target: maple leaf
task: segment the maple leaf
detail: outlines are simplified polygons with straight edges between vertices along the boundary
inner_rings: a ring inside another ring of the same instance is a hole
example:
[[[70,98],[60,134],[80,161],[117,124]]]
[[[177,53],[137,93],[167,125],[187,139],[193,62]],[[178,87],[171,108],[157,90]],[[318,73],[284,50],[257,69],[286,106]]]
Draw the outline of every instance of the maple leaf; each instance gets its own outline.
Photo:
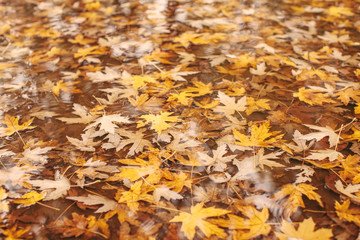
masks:
[[[39,194],[39,193],[35,191],[30,191],[32,192],[25,193],[22,197],[18,199],[14,199],[13,202],[17,204],[23,204],[25,206],[30,206],[35,204],[39,201],[45,198],[46,193],[43,193]]]
[[[269,212],[267,207],[264,207],[261,212],[256,210],[256,208],[249,206],[240,207],[240,211],[248,218],[246,219],[235,215],[229,214],[228,216],[229,218],[227,227],[230,229],[236,229],[234,239],[252,239],[262,235],[268,235],[272,227],[266,223],[269,217]]]
[[[108,67],[105,67],[105,69],[102,73],[102,71],[90,72],[86,73],[90,80],[97,83],[98,82],[109,82],[122,77],[122,76],[120,73],[113,69]]]
[[[220,103],[224,105],[225,106],[217,106],[213,109],[215,113],[216,112],[221,112],[225,114],[225,116],[229,116],[235,113],[236,112],[245,111],[247,102],[246,100],[246,96],[243,97],[236,102],[235,98],[230,97],[224,93],[220,91],[218,93]]]
[[[173,131],[170,132],[174,138],[171,142],[171,143],[167,145],[167,149],[172,150],[176,152],[182,153],[187,151],[190,149],[198,147],[200,144],[201,146],[201,142],[194,139],[195,138],[186,133],[181,133]]]
[[[176,116],[169,116],[173,114],[172,112],[159,112],[161,113],[157,115],[149,114],[140,116],[140,118],[146,119],[145,120],[145,124],[147,124],[151,123],[151,129],[155,130],[159,135],[160,135],[162,131],[167,129],[172,126],[166,122],[178,122],[181,120]],[[142,122],[138,122],[138,126],[136,127],[142,126]]]
[[[238,144],[236,144],[236,140],[234,136],[230,134],[227,134],[217,140],[217,144],[219,145],[226,144],[232,152],[237,151],[235,150],[241,151],[252,150],[252,148],[250,147],[241,146]]]
[[[308,218],[303,221],[304,222],[299,223],[299,225],[297,229],[289,222],[285,220],[283,220],[280,229],[283,233],[277,232],[275,232],[276,236],[281,240],[294,239],[311,240],[316,239],[326,240],[330,240],[333,235],[331,229],[327,229],[323,228],[315,230],[315,224],[312,218]]]
[[[192,189],[193,193],[193,200],[195,201],[207,203],[205,202],[220,202],[224,201],[224,199],[223,190],[222,190],[218,188],[214,188],[212,185],[204,187],[194,185]]]
[[[250,138],[234,129],[233,130],[233,134],[236,140],[239,140],[234,143],[247,147],[269,147],[274,143],[278,141],[282,138],[283,134],[278,134],[280,133],[279,131],[269,132],[270,128],[270,124],[271,123],[267,122],[265,123],[258,125],[260,126],[255,125],[255,124],[251,126],[251,134]]]
[[[316,90],[311,89],[307,89],[304,87],[303,87],[299,89],[299,92],[293,94],[294,97],[298,97],[300,101],[302,101],[311,105],[321,105],[324,103],[336,103],[330,98],[329,98],[327,94],[320,93]]]
[[[30,116],[35,117],[42,120],[45,120],[45,118],[50,118],[55,116],[59,116],[59,114],[51,111],[42,110],[44,111],[39,111],[29,114]]]
[[[153,196],[149,195],[148,193],[150,190],[143,185],[143,181],[136,181],[131,187],[129,191],[124,191],[119,193],[122,195],[118,198],[118,202],[121,203],[126,203],[129,208],[134,212],[138,211],[139,205],[140,205],[138,201],[146,201],[151,203],[155,201],[154,200]]]
[[[148,83],[157,83],[156,78],[153,77],[148,75],[142,76],[135,75],[128,78],[124,79],[124,81],[128,81],[131,82],[134,89],[137,90],[142,87],[147,86]]]
[[[335,182],[335,186],[336,190],[350,198],[353,201],[357,203],[360,203],[360,197],[356,195],[354,195],[360,191],[360,184],[354,184],[356,185],[350,184],[348,184],[344,189],[344,186],[341,181],[342,180],[338,180]]]
[[[309,144],[306,144],[307,140],[303,138],[305,136],[302,134],[297,130],[296,129],[293,135],[293,140],[296,144],[297,145],[291,144],[287,144],[285,143],[286,146],[290,148],[296,153],[304,152],[305,151],[309,149],[315,143],[315,139],[311,140]]]
[[[323,13],[325,13],[332,16],[339,17],[346,16],[350,16],[354,15],[351,8],[347,7],[337,6],[331,6]]]
[[[256,174],[258,173],[258,169],[256,167],[252,158],[246,158],[240,161],[236,159],[233,162],[234,165],[238,168],[238,172],[232,177],[231,181],[235,181],[242,180],[251,179],[252,176],[250,175]]]
[[[81,162],[80,164],[74,163],[72,164],[74,165],[78,165],[82,167],[76,170],[76,174],[78,178],[77,182],[78,186],[83,187],[84,187],[85,180],[85,176],[90,178],[91,179],[104,179],[108,178],[110,173],[115,173],[119,172],[119,171],[116,166],[109,165],[105,162],[99,160],[95,160],[91,158],[85,162]]]
[[[353,222],[357,225],[360,226],[360,208],[349,208],[350,206],[351,201],[348,199],[341,204],[337,201],[335,201],[335,208],[337,216],[341,219],[344,219],[348,221]]]
[[[145,180],[149,183],[158,183],[163,176],[169,175],[165,169],[160,169],[160,166],[162,163],[161,159],[157,156],[153,154],[149,154],[149,162],[139,158],[133,159],[127,159],[119,160],[121,164],[131,165],[120,168],[121,172],[112,176],[106,180],[109,181],[117,181],[124,178],[128,179],[132,182],[144,177],[148,176]],[[140,167],[134,167],[138,165]]]
[[[87,124],[93,121],[97,118],[98,118],[97,114],[94,114],[89,110],[85,107],[79,104],[75,103],[73,105],[73,110],[75,111],[71,112],[75,115],[77,115],[81,117],[79,118],[71,118],[63,117],[57,118],[57,119],[67,123],[70,124],[80,123]]]
[[[83,35],[81,34],[77,34],[79,35],[76,35],[74,39],[68,39],[68,41],[75,44],[77,43],[82,45],[86,45],[96,42],[96,40],[94,39],[85,39]]]
[[[185,172],[181,172],[177,174],[173,172],[171,180],[165,182],[168,187],[173,189],[173,191],[180,193],[184,187],[191,188],[193,180],[189,178],[188,174],[184,173]]]
[[[204,203],[199,203],[196,205],[191,207],[190,212],[192,213],[183,212],[171,219],[170,222],[181,222],[182,224],[181,229],[185,234],[186,237],[191,240],[193,239],[196,231],[196,226],[204,233],[206,237],[210,237],[211,235],[215,235],[218,237],[222,238],[226,237],[224,230],[209,222],[204,219],[211,217],[216,217],[224,215],[231,212],[227,210],[215,208],[216,207],[203,208]]]
[[[9,212],[9,201],[4,200],[8,197],[8,194],[7,194],[5,189],[1,187],[0,188],[0,212]]]
[[[74,58],[84,58],[89,55],[93,55],[102,54],[106,53],[106,47],[93,46],[91,47],[83,48],[79,48],[77,52],[75,53],[74,54]]]
[[[200,158],[203,165],[208,166],[208,170],[210,171],[211,167],[213,167],[212,171],[218,171],[222,172],[226,169],[227,165],[226,163],[232,161],[236,155],[232,155],[224,156],[227,152],[226,148],[227,148],[226,144],[224,144],[220,146],[217,149],[212,151],[212,157],[204,153],[200,152],[198,152],[198,154]]]
[[[19,126],[19,122],[20,118],[5,114],[4,118],[1,122],[6,125],[6,128],[2,127],[0,129],[0,137],[10,136],[15,133],[24,130],[29,129],[33,129],[36,127],[34,126],[30,126],[33,121],[34,117],[29,120],[20,125]]]
[[[174,39],[174,42],[178,42],[183,46],[186,48],[191,44],[189,43],[198,44],[207,44],[215,42],[215,43],[221,40],[225,40],[225,34],[221,33],[209,34],[211,33],[197,33],[190,31],[186,31],[179,36]]]
[[[92,206],[95,205],[103,205],[94,212],[95,213],[102,213],[107,212],[113,210],[115,210],[118,205],[118,203],[105,197],[91,194],[87,195],[89,196],[80,196],[68,197],[66,198],[72,200],[76,201],[84,203],[83,204]]]
[[[196,86],[194,87],[188,87],[185,89],[183,90],[186,92],[191,93],[195,96],[202,96],[207,94],[211,94],[213,92],[212,88],[212,84],[210,83],[206,84],[202,82],[197,81],[193,81],[192,84]]]
[[[297,174],[296,175],[296,179],[294,183],[296,184],[300,183],[309,182],[307,181],[311,182],[311,176],[313,176],[315,172],[314,168],[310,167],[306,165],[301,165],[303,166],[297,166],[286,168],[286,170],[300,170],[302,171]]]
[[[150,62],[154,61],[159,62],[165,64],[173,64],[175,63],[171,62],[165,58],[169,58],[174,57],[174,54],[170,53],[171,52],[162,51],[158,48],[153,51],[152,51],[151,55],[149,55],[143,56],[143,59],[148,62]]]
[[[269,100],[267,99],[261,99],[255,100],[255,99],[251,97],[247,97],[247,103],[248,107],[246,109],[246,114],[249,115],[255,111],[257,111],[261,109],[270,110],[271,110],[270,105],[268,103]]]
[[[360,90],[355,90],[352,88],[348,88],[346,89],[341,91],[335,94],[335,96],[338,96],[342,103],[347,106],[352,98],[356,103],[360,102]]]
[[[82,235],[86,240],[94,236],[94,235],[98,235],[108,240],[110,233],[105,219],[97,219],[93,216],[86,217],[75,212],[72,212],[72,220],[66,218],[53,223],[51,226],[55,228],[55,232],[60,233],[65,237],[75,237],[77,238]],[[100,230],[101,232],[97,231]]]
[[[90,128],[83,134],[81,134],[81,140],[67,136],[66,137],[70,143],[77,147],[79,150],[84,151],[94,152],[95,150],[95,146],[98,146],[101,142],[99,141],[95,142],[93,136],[95,132],[96,131],[92,128]]]
[[[79,93],[83,92],[75,87],[74,88],[74,84],[79,83],[77,82],[72,82],[70,81],[64,82],[64,80],[61,80],[57,82],[56,85],[53,86],[51,90],[56,96],[59,96],[61,91],[69,93]]]
[[[357,175],[358,175],[360,171],[360,167],[358,166],[359,162],[359,156],[357,155],[348,155],[344,160],[342,157],[339,159],[341,163],[342,168],[343,169],[339,171],[340,178],[344,180],[350,179],[352,179]]]
[[[319,205],[323,207],[323,204],[321,200],[321,196],[315,192],[313,191],[318,189],[316,188],[311,185],[303,183],[301,183],[297,185],[291,184],[287,184],[282,186],[280,191],[276,192],[274,195],[274,199],[277,201],[281,200],[287,197],[286,201],[283,203],[290,216],[299,207],[305,208],[303,207],[305,207],[304,203],[302,199],[302,195],[308,196],[307,197],[311,200],[316,200],[319,204]]]
[[[274,167],[284,167],[284,165],[268,159],[276,159],[283,153],[282,151],[278,152],[274,152],[264,155],[264,148],[260,148],[260,150],[253,156],[248,157],[243,159],[243,162],[245,159],[245,161],[249,160],[253,161],[255,167],[256,166],[260,166],[260,169],[264,170],[264,165],[265,165],[271,168]]]
[[[93,123],[88,125],[85,129],[89,129],[93,127],[100,126],[99,128],[100,130],[104,130],[106,134],[107,133],[114,134],[116,129],[117,127],[118,129],[118,125],[113,122],[122,123],[130,123],[130,122],[127,117],[123,117],[123,116],[117,114],[107,115],[104,114],[103,116],[99,118]]]
[[[160,203],[159,202],[161,198],[162,197],[169,201],[172,199],[176,199],[175,200],[179,199],[183,199],[183,196],[178,193],[174,191],[170,190],[170,188],[166,186],[161,186],[163,187],[156,187],[156,188],[153,192],[153,197],[156,203]]]
[[[183,67],[182,65],[178,65],[177,67],[168,71],[162,71],[158,73],[155,73],[155,77],[163,80],[170,79],[177,81],[188,81],[182,76],[184,76],[195,74],[199,72],[195,71],[180,71]]]
[[[146,130],[140,130],[136,132],[133,132],[121,129],[117,129],[116,132],[119,135],[127,137],[127,139],[123,139],[117,144],[115,144],[117,152],[118,151],[122,149],[126,146],[130,144],[132,145],[129,150],[126,156],[131,156],[135,154],[144,150],[144,147],[152,147],[152,145],[150,141],[146,139],[144,139],[144,131]]]
[[[54,200],[59,198],[66,194],[69,189],[70,189],[71,185],[69,180],[65,177],[61,175],[60,174],[58,170],[55,174],[55,180],[28,180],[27,183],[29,183],[34,186],[39,187],[40,190],[44,190],[44,193],[46,193],[46,195],[43,200],[45,201]]]
[[[325,137],[329,137],[329,141],[330,147],[332,147],[336,145],[339,141],[341,138],[338,133],[337,135],[334,130],[328,126],[324,127],[320,127],[315,125],[303,124],[306,126],[311,129],[317,130],[320,132],[310,133],[302,136],[301,139],[308,140],[316,139],[318,141]]]
[[[256,66],[257,68],[258,69],[250,68],[250,73],[256,75],[264,75],[266,74],[265,69],[266,69],[266,65],[265,62],[263,62],[261,63]]]
[[[47,147],[43,148],[39,147],[37,147],[33,149],[29,148],[26,148],[22,153],[23,156],[19,162],[22,163],[29,163],[35,165],[39,164],[42,165],[46,164],[47,162],[48,157],[43,155],[55,147]]]
[[[11,189],[13,185],[14,186],[18,185],[23,186],[30,186],[26,183],[31,176],[31,175],[36,173],[38,171],[39,167],[35,167],[37,166],[23,164],[24,165],[19,166],[15,166],[10,168],[4,169],[0,169],[0,185],[4,185],[9,189]]]
[[[139,110],[153,112],[158,112],[162,109],[161,107],[164,101],[163,99],[154,97],[149,97],[149,95],[147,94],[141,94],[141,95],[136,97],[136,99],[132,98],[128,98],[128,99],[131,104],[132,105],[136,107],[136,110]],[[168,100],[169,101],[170,97]]]
[[[31,227],[30,225],[24,228],[18,228],[17,222],[15,225],[11,227],[1,231],[1,235],[2,234],[6,236],[6,240],[21,240],[24,238],[28,238],[27,233],[30,231]]]
[[[317,150],[311,151],[311,154],[305,158],[307,159],[314,160],[318,160],[320,161],[324,159],[328,158],[330,162],[336,160],[340,157],[343,157],[343,154],[340,153],[335,150],[331,149],[328,149],[324,150]]]
[[[178,93],[174,93],[166,100],[169,102],[176,101],[183,105],[189,105],[193,99],[194,95],[194,94],[183,91],[183,92]]]

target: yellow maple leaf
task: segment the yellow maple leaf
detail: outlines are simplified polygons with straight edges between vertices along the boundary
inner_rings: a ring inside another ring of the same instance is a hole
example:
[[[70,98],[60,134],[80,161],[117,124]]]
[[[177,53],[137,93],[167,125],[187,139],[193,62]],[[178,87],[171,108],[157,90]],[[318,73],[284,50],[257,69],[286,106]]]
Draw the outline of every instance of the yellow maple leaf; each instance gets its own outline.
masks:
[[[357,69],[354,71],[353,71],[357,78],[360,78],[360,68],[358,69]]]
[[[97,10],[101,8],[103,6],[99,3],[101,2],[96,1],[95,2],[91,2],[86,4],[85,7],[85,9],[90,10]]]
[[[167,58],[171,58],[175,56],[173,53],[165,51],[161,51],[161,49],[157,48],[150,54],[152,55],[147,55],[143,56],[144,59],[149,62],[156,61],[165,64],[175,64],[167,59]]]
[[[347,16],[351,16],[355,14],[352,12],[352,8],[345,7],[331,6],[323,13],[327,14],[331,16],[338,17]]]
[[[181,104],[186,106],[189,105],[189,104],[193,98],[194,95],[192,93],[188,93],[188,92],[183,91],[179,93],[175,93],[171,94],[167,100],[169,102],[175,101]]]
[[[181,229],[184,233],[187,238],[191,240],[193,239],[196,231],[196,226],[204,233],[206,237],[210,237],[211,235],[215,235],[220,238],[225,238],[226,234],[224,230],[213,224],[204,219],[211,217],[217,217],[231,212],[224,209],[218,209],[214,207],[203,208],[204,203],[199,203],[196,205],[191,207],[190,213],[182,212],[178,215],[171,219],[170,222],[181,222],[182,224]]]
[[[202,108],[206,109],[210,109],[215,108],[218,104],[219,106],[220,100],[213,100],[209,97],[206,97],[202,99],[200,100],[202,101],[198,102],[194,101],[194,104],[199,107]]]
[[[107,181],[116,181],[123,180],[124,178],[128,179],[133,182],[141,178],[146,177],[146,181],[153,184],[158,183],[163,176],[168,174],[166,169],[160,169],[160,166],[162,163],[161,159],[155,154],[149,154],[149,161],[146,161],[140,158],[132,159],[127,159],[119,160],[119,162],[126,165],[130,165],[129,167],[125,166],[120,168],[121,172],[113,175],[113,176],[107,179]]]
[[[31,229],[31,225],[26,226],[28,227],[22,228],[18,228],[17,224],[16,224],[10,228],[4,230],[0,233],[6,236],[6,240],[19,240],[23,239],[25,234]]]
[[[234,76],[239,75],[244,72],[247,70],[245,68],[241,69],[233,69],[233,66],[231,66],[228,68],[221,66],[216,66],[217,70],[217,72],[230,75]]]
[[[85,45],[93,43],[97,41],[98,40],[92,39],[85,39],[83,35],[82,34],[78,34],[74,39],[69,39],[68,41],[75,44],[77,43],[83,45]]]
[[[51,58],[52,57],[60,55],[63,55],[67,53],[68,52],[60,48],[54,47],[53,47],[48,51],[47,50],[46,55]]]
[[[358,128],[353,127],[351,130],[353,131],[353,133],[349,135],[342,135],[343,137],[349,140],[356,140],[360,141],[360,130],[356,129]]]
[[[298,207],[303,207],[304,209],[305,205],[303,201],[302,196],[303,195],[307,196],[310,200],[316,200],[319,204],[319,205],[323,207],[323,204],[321,200],[321,196],[315,192],[313,191],[318,189],[316,188],[311,185],[303,183],[301,183],[297,185],[291,184],[287,184],[282,186],[280,191],[276,192],[274,195],[274,199],[278,201],[287,198],[283,203],[286,208],[286,211],[288,211],[289,215],[292,215]]]
[[[28,129],[32,129],[36,127],[34,126],[30,126],[34,118],[32,118],[29,120],[20,125],[19,124],[19,120],[21,120],[17,117],[12,116],[7,114],[5,114],[4,118],[1,122],[6,125],[6,128],[0,128],[0,137],[10,136],[16,132]]]
[[[213,92],[212,88],[212,84],[210,83],[206,84],[198,81],[193,81],[192,83],[196,86],[194,87],[187,87],[184,91],[188,93],[192,93],[194,97],[195,96],[202,96],[207,94],[211,94]]]
[[[153,97],[149,97],[149,95],[147,94],[142,94],[138,96],[137,95],[136,99],[129,97],[128,99],[131,104],[132,105],[136,107],[136,110],[140,110],[154,112],[161,110],[161,106],[163,105],[164,100],[160,98]]]
[[[166,122],[178,122],[180,121],[177,116],[169,116],[173,114],[172,112],[160,112],[160,114],[156,115],[153,114],[143,115],[139,117],[145,119],[145,123],[147,124],[151,123],[151,129],[155,130],[159,135],[160,135],[162,131],[167,129],[171,127],[171,125]],[[142,125],[141,121],[140,124],[138,121],[138,127],[141,126],[143,126]]]
[[[298,97],[300,101],[302,101],[311,105],[321,105],[324,103],[336,103],[326,94],[320,93],[316,90],[310,89],[306,89],[305,87],[301,87],[298,92],[293,94],[294,97]]]
[[[267,207],[263,207],[262,212],[251,206],[243,206],[240,210],[248,219],[243,218],[238,216],[229,214],[229,218],[228,227],[230,229],[236,229],[237,231],[235,232],[234,239],[237,240],[248,239],[252,239],[257,237],[261,235],[266,235],[271,231],[271,226],[265,222],[269,219],[269,212]]]
[[[270,128],[269,124],[271,123],[267,122],[265,123],[258,125],[260,126],[255,125],[255,124],[251,126],[251,134],[250,138],[249,138],[235,129],[233,129],[233,133],[236,140],[239,140],[235,142],[235,143],[240,145],[250,147],[248,146],[257,147],[269,147],[274,143],[278,141],[282,138],[283,134],[278,134],[280,133],[279,131],[269,132]]]
[[[304,222],[299,223],[298,229],[295,229],[295,228],[292,223],[288,222],[285,220],[282,221],[282,225],[280,229],[283,233],[277,232],[275,232],[276,236],[281,240],[295,239],[308,240],[315,240],[313,239],[322,240],[330,240],[333,235],[331,229],[327,229],[323,228],[315,230],[315,224],[312,218],[308,218],[303,221]]]
[[[348,199],[347,200],[342,203],[344,204],[340,204],[340,203],[336,201],[335,204],[335,208],[337,216],[341,219],[344,219],[350,222],[354,222],[356,225],[360,226],[360,208],[349,208],[350,206],[351,201]]]
[[[355,114],[360,114],[360,103],[356,103],[356,107],[354,109]]]
[[[338,96],[338,99],[347,106],[351,99],[353,99],[356,103],[360,102],[360,90],[355,90],[352,88],[347,88],[346,90],[340,91],[340,92],[335,94],[335,96]]]
[[[60,91],[71,93],[81,93],[82,91],[73,86],[75,84],[79,82],[65,82],[62,80],[61,80],[57,82],[56,85],[53,86],[51,90],[56,96],[58,96],[60,95]]]
[[[115,209],[110,211],[105,214],[104,219],[109,219],[116,215],[117,215],[117,218],[120,224],[124,223],[126,221],[132,224],[137,226],[141,224],[140,223],[137,219],[136,221],[136,216],[132,214],[132,213],[126,205],[127,204],[118,204],[118,205]]]
[[[6,196],[8,196],[5,189],[1,187],[0,188],[0,212],[8,212],[9,210],[9,201],[4,200],[8,197]]]
[[[148,192],[152,189],[150,189],[146,186],[143,185],[143,181],[136,181],[131,187],[129,191],[120,192],[121,196],[115,198],[118,198],[118,202],[121,203],[126,203],[129,208],[133,211],[135,212],[138,210],[139,206],[139,201],[146,201],[152,203],[154,202],[153,196],[148,194]]]
[[[221,40],[225,40],[226,38],[226,34],[222,33],[216,33],[212,34],[208,33],[197,33],[189,31],[187,31],[182,34],[174,39],[174,42],[178,42],[179,43],[186,48],[191,44],[189,43],[198,44],[207,44],[219,42]]]
[[[349,154],[344,160],[340,155],[339,159],[339,163],[340,162],[343,169],[340,172],[339,170],[339,175],[343,180],[352,179],[358,174],[360,173],[360,168],[358,165],[360,159],[359,155],[353,155]]]
[[[149,83],[157,83],[156,79],[154,77],[147,75],[142,76],[136,75],[129,78],[124,79],[124,81],[130,81],[132,84],[134,89],[136,89],[136,90],[147,85]]]
[[[268,105],[269,100],[267,99],[261,99],[255,100],[255,99],[251,97],[247,97],[247,105],[248,105],[246,109],[246,114],[249,115],[255,111],[257,111],[261,109],[270,110],[271,110],[269,103]]]
[[[44,198],[46,194],[45,192],[43,193],[39,193],[35,191],[30,191],[32,192],[25,193],[21,198],[13,200],[14,203],[19,204],[23,204],[25,206],[30,206],[36,204],[36,203]]]
[[[74,54],[74,58],[84,58],[89,55],[93,55],[102,54],[106,53],[106,47],[92,46],[93,47],[83,48],[78,49],[77,53]]]
[[[0,27],[0,35],[2,35],[7,32],[12,28],[9,24],[2,24]]]

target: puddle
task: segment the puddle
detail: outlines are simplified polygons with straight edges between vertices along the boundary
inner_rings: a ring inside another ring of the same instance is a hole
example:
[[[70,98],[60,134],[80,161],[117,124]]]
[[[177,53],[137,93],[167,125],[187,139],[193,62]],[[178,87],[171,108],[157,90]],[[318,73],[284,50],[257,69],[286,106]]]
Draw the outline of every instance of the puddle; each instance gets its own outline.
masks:
[[[176,1],[156,0],[129,1],[59,0],[50,2],[33,0],[17,1],[2,1],[0,7],[0,166],[0,235],[6,239],[260,239],[358,239],[360,182],[358,120],[360,96],[359,39],[360,34],[359,1],[241,1],[221,0]]]

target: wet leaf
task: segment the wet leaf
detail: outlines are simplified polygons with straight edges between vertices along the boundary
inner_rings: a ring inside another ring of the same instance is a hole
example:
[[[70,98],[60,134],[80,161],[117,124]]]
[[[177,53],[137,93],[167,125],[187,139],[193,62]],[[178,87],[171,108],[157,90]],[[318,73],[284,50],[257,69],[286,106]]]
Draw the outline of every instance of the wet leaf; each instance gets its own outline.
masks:
[[[31,119],[27,121],[20,125],[19,122],[20,118],[5,114],[4,119],[4,120],[0,121],[7,127],[4,127],[0,128],[0,137],[10,136],[17,132],[22,131],[28,129],[33,129],[37,126],[30,126],[33,121],[34,118]]]
[[[207,208],[203,208],[204,203],[199,203],[196,205],[191,207],[190,212],[191,213],[183,212],[171,219],[170,222],[181,222],[182,224],[181,229],[185,234],[186,237],[191,240],[193,239],[196,232],[196,226],[203,232],[207,238],[214,234],[218,237],[226,237],[224,230],[209,222],[204,219],[211,217],[216,217],[224,215],[231,212],[223,209],[219,209],[212,207]]]
[[[282,239],[285,240],[291,238],[301,239],[306,240],[318,239],[325,240],[330,239],[333,235],[332,230],[330,229],[323,228],[315,230],[315,223],[314,223],[312,218],[309,218],[304,220],[304,221],[300,223],[297,229],[290,223],[285,220],[282,221],[282,225],[280,229],[283,233],[277,232],[275,233],[278,238],[282,240]]]

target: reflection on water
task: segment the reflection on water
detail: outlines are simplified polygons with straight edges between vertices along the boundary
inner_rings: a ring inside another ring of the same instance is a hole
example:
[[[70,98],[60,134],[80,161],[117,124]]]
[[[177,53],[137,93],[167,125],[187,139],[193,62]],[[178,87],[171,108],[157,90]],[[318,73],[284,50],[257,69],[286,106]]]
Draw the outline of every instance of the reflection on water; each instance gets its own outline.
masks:
[[[360,1],[299,1],[163,0],[106,1],[102,0],[10,1],[0,0],[0,116],[0,234],[3,239],[58,239],[62,238],[105,239],[328,239],[357,239],[359,223],[359,142],[357,116],[360,112],[359,59]]]

